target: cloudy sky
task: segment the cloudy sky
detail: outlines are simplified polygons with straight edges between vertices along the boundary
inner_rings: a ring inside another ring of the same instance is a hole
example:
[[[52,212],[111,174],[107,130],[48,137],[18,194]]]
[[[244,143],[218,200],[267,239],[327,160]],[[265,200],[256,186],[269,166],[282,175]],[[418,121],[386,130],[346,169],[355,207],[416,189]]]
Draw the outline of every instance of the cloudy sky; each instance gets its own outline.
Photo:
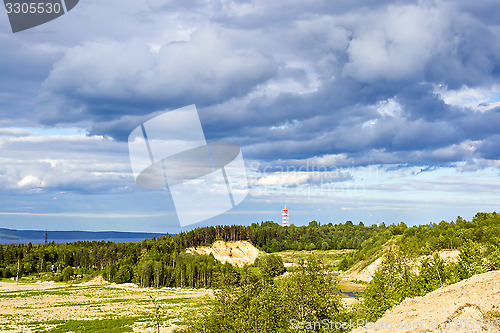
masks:
[[[135,185],[128,154],[127,139],[131,131],[145,121],[168,110],[196,104],[207,142],[224,141],[240,144],[246,164],[250,190],[245,202],[222,215],[189,227],[230,223],[245,224],[265,220],[281,221],[280,210],[288,204],[291,222],[299,226],[315,219],[322,223],[352,221],[418,224],[454,219],[459,215],[470,220],[477,211],[498,211],[500,190],[500,35],[500,2],[495,0],[413,1],[282,0],[266,1],[186,0],[182,1],[82,0],[70,13],[39,27],[13,34],[4,9],[0,17],[0,228],[68,230],[179,231],[180,227],[170,194],[166,191],[142,189]]]

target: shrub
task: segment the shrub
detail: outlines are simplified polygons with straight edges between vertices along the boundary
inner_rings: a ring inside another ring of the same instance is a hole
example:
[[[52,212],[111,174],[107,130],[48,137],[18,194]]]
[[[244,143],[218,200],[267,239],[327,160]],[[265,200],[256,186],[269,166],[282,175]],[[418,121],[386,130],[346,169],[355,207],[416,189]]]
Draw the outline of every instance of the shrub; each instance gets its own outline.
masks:
[[[121,265],[119,269],[115,276],[115,282],[118,283],[126,283],[131,282],[132,278],[132,267],[131,267],[128,265]]]
[[[309,243],[311,244],[307,245],[306,250],[308,251],[312,251],[316,249],[316,247],[314,243]]]
[[[66,267],[62,270],[61,277],[60,277],[62,281],[69,281],[74,273],[74,271],[72,267],[68,266],[69,267]]]
[[[223,288],[216,292],[214,301],[206,308],[203,316],[193,316],[184,331],[191,332],[238,332],[242,333],[251,332],[296,332],[291,327],[291,320],[295,319],[299,322],[316,322],[325,319],[334,321],[342,321],[346,316],[341,304],[335,278],[325,272],[323,264],[317,259],[309,257],[306,265],[302,260],[297,270],[284,280],[276,280],[262,274],[256,276],[249,267],[244,269],[241,288]]]
[[[267,255],[262,255],[258,257],[255,261],[254,265],[258,267],[262,273],[270,276],[271,277],[275,277],[280,275],[285,272],[285,268],[281,257],[273,254]]]
[[[458,274],[460,279],[465,279],[477,274],[483,273],[484,269],[482,263],[482,257],[480,249],[479,244],[466,240],[460,249],[459,259],[458,260]]]

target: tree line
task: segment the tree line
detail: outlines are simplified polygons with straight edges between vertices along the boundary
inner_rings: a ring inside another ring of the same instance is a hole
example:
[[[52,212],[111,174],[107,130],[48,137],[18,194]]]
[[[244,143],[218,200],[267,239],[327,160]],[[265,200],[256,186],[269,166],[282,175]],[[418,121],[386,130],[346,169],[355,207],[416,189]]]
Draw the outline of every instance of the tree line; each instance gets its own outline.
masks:
[[[355,225],[350,221],[337,224],[323,224],[313,221],[305,226],[295,226],[283,227],[276,223],[269,221],[249,225],[213,226],[198,228],[188,231],[133,243],[119,243],[100,241],[79,241],[71,243],[25,244],[10,244],[0,246],[0,278],[6,278],[48,272],[58,273],[58,279],[66,280],[75,274],[101,274],[111,282],[124,283],[131,282],[150,287],[181,287],[210,288],[222,281],[239,284],[241,280],[241,270],[230,265],[220,263],[211,256],[188,254],[184,252],[187,247],[209,245],[218,240],[232,241],[241,240],[248,240],[259,249],[269,253],[287,250],[311,250],[356,249],[341,260],[339,268],[345,270],[359,260],[368,258],[390,239],[395,238],[400,248],[413,255],[431,254],[436,250],[447,248],[459,248],[468,240],[481,244],[500,244],[500,215],[496,213],[479,213],[469,222],[460,217],[451,222],[442,221],[431,228],[427,225],[408,227],[404,223],[376,226],[366,226],[361,222]]]
[[[100,241],[77,241],[72,243],[24,244],[10,244],[0,246],[0,277],[5,278],[48,272],[58,273],[57,279],[67,280],[76,274],[94,274],[98,272],[110,281],[118,283],[134,282],[142,286],[163,287],[178,287],[211,288],[217,281],[228,280],[238,284],[240,271],[229,264],[220,264],[213,256],[188,254],[184,252],[187,247],[210,245],[217,240],[231,241],[247,240],[265,252],[275,252],[285,250],[343,249],[359,247],[363,241],[377,234],[379,230],[375,226],[367,227],[362,224],[356,225],[349,221],[343,224],[322,224],[312,221],[306,226],[283,227],[273,222],[268,221],[247,226],[234,225],[228,226],[211,226],[145,240],[135,243],[119,243]]]
[[[203,311],[203,316],[196,315],[186,322],[185,332],[294,332],[301,330],[332,332],[346,332],[350,330],[349,323],[376,321],[389,309],[399,304],[407,297],[422,296],[436,289],[487,271],[500,269],[500,215],[493,213],[479,213],[469,222],[459,217],[453,222],[442,222],[433,227],[425,226],[408,227],[402,223],[390,226],[373,237],[363,242],[360,249],[352,256],[367,257],[371,254],[384,252],[384,260],[366,287],[362,300],[357,306],[344,307],[339,299],[339,290],[336,279],[328,274],[328,267],[321,262],[321,257],[312,255],[286,278],[280,279],[269,278],[268,274],[271,270],[260,267],[257,271],[246,268],[242,270],[242,278],[238,288],[223,288],[215,292],[215,298]],[[445,261],[439,257],[439,249],[458,248],[460,252],[456,262]],[[418,270],[414,269],[419,261]],[[490,315],[498,316],[498,312]]]

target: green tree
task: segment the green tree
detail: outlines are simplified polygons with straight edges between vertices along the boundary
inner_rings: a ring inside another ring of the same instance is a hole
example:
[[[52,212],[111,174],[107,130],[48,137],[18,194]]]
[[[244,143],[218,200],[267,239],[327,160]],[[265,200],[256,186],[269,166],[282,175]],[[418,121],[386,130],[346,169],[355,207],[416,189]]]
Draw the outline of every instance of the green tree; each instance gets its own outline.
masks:
[[[118,283],[126,283],[131,282],[132,278],[132,267],[128,265],[121,265],[117,272],[115,276],[115,282]]]
[[[63,268],[61,275],[61,280],[64,281],[69,281],[74,273],[74,271],[72,267],[70,266]]]
[[[349,267],[349,262],[346,256],[343,256],[343,257],[339,264],[337,268],[342,271],[346,271]]]
[[[444,261],[439,256],[437,252],[431,257],[427,257],[423,259],[420,265],[419,270],[419,274],[417,278],[417,282],[420,289],[420,294],[423,295],[438,288],[443,286],[449,282],[451,278],[449,271]]]
[[[500,248],[496,246],[491,246],[488,252],[488,261],[491,267],[491,269],[496,270],[500,270]]]
[[[313,257],[308,257],[307,262],[299,261],[298,270],[292,273],[290,277],[284,281],[283,292],[287,300],[287,306],[290,318],[296,319],[300,321],[320,321],[323,319],[329,319],[333,320],[339,316],[342,310],[338,288],[336,279],[326,272],[325,267],[320,259]]]
[[[192,319],[185,331],[192,332],[230,332],[249,333],[260,332],[264,333],[285,332],[296,332],[290,326],[291,320],[316,321],[326,319],[336,321],[346,314],[340,303],[339,294],[335,278],[325,272],[324,265],[317,258],[308,258],[307,264],[301,262],[298,270],[291,274],[289,278],[281,280],[275,280],[266,275],[257,275],[247,267],[242,270],[241,288],[223,287],[215,293],[215,298],[205,310],[204,315]]]
[[[258,267],[262,273],[270,276],[271,277],[275,277],[280,275],[285,272],[285,268],[281,257],[273,254],[265,254],[261,255],[255,260],[254,265]]]
[[[151,279],[153,271],[153,265],[152,261],[148,260],[144,261],[142,261],[139,265],[139,270],[138,270],[140,285],[144,287],[148,287],[151,286]]]
[[[306,250],[308,251],[312,251],[316,249],[316,248],[315,244],[311,242],[308,246],[307,244]]]
[[[156,288],[159,288],[160,286],[160,282],[162,281],[164,272],[164,267],[162,262],[158,261],[154,263],[154,281]]]
[[[365,291],[362,306],[366,314],[367,320],[376,320],[387,310],[398,304],[407,297],[413,297],[420,294],[420,290],[416,278],[416,274],[413,272],[411,260],[405,253],[390,251],[385,257],[380,267],[375,272],[371,281]]]
[[[458,262],[458,272],[460,279],[465,279],[477,274],[483,273],[484,269],[482,263],[482,257],[480,247],[478,243],[466,240],[460,249],[459,257]]]

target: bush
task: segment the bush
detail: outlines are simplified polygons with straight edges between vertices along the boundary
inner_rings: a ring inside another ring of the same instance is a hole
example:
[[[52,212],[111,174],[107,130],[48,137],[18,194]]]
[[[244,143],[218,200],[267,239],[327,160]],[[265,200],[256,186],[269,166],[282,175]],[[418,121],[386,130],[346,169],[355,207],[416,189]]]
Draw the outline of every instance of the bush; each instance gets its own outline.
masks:
[[[285,272],[285,268],[281,257],[273,254],[267,255],[261,255],[255,260],[254,265],[260,269],[261,273],[267,275],[271,277],[275,277],[280,275]]]
[[[115,276],[115,282],[120,284],[122,283],[126,283],[131,282],[132,278],[132,267],[131,267],[127,265],[121,265],[119,269]]]
[[[68,266],[63,269],[60,277],[62,281],[69,281],[74,273],[74,271],[72,267]]]
[[[309,243],[311,244],[307,245],[306,250],[308,251],[312,251],[316,249],[316,247],[314,243]]]
[[[480,249],[479,244],[466,240],[460,249],[459,259],[458,260],[458,274],[460,279],[465,279],[477,274],[483,273],[484,269],[482,263],[482,257]]]
[[[191,332],[238,332],[242,333],[251,332],[296,332],[291,326],[292,320],[314,322],[323,320],[342,321],[347,316],[341,304],[335,278],[324,272],[324,265],[317,259],[309,257],[307,265],[302,261],[299,265],[297,271],[291,274],[289,278],[281,280],[276,280],[264,275],[255,275],[250,268],[244,268],[241,288],[223,288],[215,294],[215,300],[206,308],[203,316],[198,316],[194,314],[184,331]]]

